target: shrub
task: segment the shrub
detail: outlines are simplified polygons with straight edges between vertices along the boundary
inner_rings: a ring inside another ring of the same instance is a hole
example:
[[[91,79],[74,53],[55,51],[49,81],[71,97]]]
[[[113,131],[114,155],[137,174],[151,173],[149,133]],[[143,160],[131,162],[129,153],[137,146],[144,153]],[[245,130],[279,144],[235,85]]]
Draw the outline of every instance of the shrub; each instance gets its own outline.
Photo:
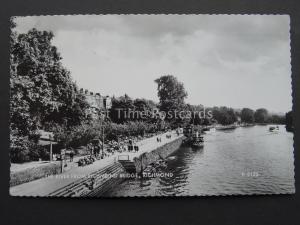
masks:
[[[12,136],[11,134],[10,141],[10,154],[11,162],[16,163],[21,163],[25,162],[30,161],[29,152],[31,151],[29,151],[31,144],[27,137],[17,136]]]
[[[29,155],[30,159],[34,161],[34,160],[38,160],[40,159],[45,160],[49,160],[50,156],[50,153],[49,146],[43,146],[35,144],[32,144],[29,150]]]
[[[28,137],[18,136],[11,136],[10,145],[10,154],[11,162],[16,163],[22,163],[31,161],[35,161],[40,159],[44,160],[48,160],[49,158],[49,149],[45,146],[38,145],[35,140],[30,139],[29,141]]]

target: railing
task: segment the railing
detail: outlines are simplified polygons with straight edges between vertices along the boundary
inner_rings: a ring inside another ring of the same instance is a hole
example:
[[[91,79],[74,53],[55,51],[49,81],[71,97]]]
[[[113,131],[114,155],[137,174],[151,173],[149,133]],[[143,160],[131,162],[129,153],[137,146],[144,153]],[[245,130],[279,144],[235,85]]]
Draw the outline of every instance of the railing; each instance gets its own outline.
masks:
[[[129,160],[129,155],[120,155],[117,157],[118,161]]]

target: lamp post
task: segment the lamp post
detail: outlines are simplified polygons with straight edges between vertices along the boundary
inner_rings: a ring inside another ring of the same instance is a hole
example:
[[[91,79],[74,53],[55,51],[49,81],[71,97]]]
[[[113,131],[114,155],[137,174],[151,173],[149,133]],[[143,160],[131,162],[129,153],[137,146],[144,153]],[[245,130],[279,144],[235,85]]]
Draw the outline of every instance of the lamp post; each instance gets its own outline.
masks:
[[[52,142],[52,138],[53,138],[51,134],[49,134],[50,146],[50,161],[53,161],[53,155]]]
[[[101,150],[102,152],[101,155],[102,153],[101,158],[105,157],[104,156],[104,123],[103,124],[102,119],[104,122],[105,117],[105,115],[102,115],[101,111],[99,111],[99,115],[100,127],[101,131],[100,129],[100,136],[102,136],[102,143]]]
[[[104,127],[102,124],[102,155],[104,158],[104,140],[105,142],[104,137]]]

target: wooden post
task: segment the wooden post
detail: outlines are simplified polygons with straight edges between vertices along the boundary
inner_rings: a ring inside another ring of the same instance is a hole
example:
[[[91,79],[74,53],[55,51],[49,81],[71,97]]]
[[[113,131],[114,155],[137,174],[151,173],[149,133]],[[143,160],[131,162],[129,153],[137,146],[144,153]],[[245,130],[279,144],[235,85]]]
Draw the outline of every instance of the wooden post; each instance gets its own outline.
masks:
[[[101,145],[102,154],[101,158],[105,157],[104,156],[104,124],[105,114],[102,118],[101,112],[100,110],[99,117],[100,125],[101,131],[100,129],[100,134],[102,137],[102,147]],[[102,120],[103,118],[103,122]]]
[[[63,159],[61,157],[61,173],[63,173],[64,163],[63,164]]]
[[[61,150],[60,157],[61,155],[61,172],[62,174],[64,170],[64,166],[65,154],[65,149]]]
[[[53,161],[53,155],[52,146],[52,142],[50,140],[50,161]]]
[[[103,139],[102,144],[102,155],[104,155],[104,127],[102,124],[102,141]]]
[[[52,146],[52,138],[51,134],[49,134],[50,146],[50,161],[53,161],[53,157]]]

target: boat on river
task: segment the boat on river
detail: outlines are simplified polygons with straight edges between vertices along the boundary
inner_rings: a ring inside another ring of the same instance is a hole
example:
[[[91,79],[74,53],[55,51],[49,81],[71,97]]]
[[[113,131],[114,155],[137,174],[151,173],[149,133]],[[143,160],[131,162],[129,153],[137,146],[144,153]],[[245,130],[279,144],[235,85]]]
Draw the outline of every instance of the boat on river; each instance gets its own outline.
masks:
[[[275,132],[279,131],[279,126],[274,127],[276,126],[270,126],[269,129],[270,132]]]
[[[197,137],[193,137],[191,144],[192,147],[204,147],[204,141],[203,136],[199,136]]]
[[[184,130],[184,134],[186,137],[183,142],[184,145],[190,146],[198,148],[199,147],[203,147],[204,145],[204,140],[202,135],[201,134],[201,128],[200,130],[195,128],[193,125],[188,125]]]
[[[231,125],[217,126],[214,128],[217,130],[232,130],[237,128],[238,126],[235,124],[231,124]]]
[[[209,128],[203,129],[203,133],[206,134],[210,134],[215,132],[217,130],[213,127]]]
[[[252,123],[251,123],[242,123],[241,122],[240,127],[252,127],[256,125]]]

